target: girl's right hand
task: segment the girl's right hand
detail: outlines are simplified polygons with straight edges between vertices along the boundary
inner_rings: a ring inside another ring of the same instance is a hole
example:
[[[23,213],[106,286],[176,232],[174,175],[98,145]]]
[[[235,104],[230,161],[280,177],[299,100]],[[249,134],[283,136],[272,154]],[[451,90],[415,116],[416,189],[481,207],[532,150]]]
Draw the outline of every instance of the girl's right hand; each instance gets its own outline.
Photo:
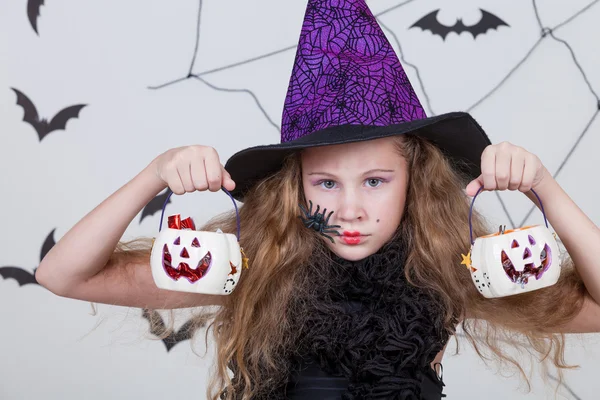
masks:
[[[217,151],[213,147],[198,145],[192,145],[177,148],[173,148],[158,156],[152,161],[151,166],[156,176],[168,186],[175,194],[179,195],[189,192],[209,190],[215,192],[219,190],[223,187],[231,192],[235,187],[235,183],[220,161]]]

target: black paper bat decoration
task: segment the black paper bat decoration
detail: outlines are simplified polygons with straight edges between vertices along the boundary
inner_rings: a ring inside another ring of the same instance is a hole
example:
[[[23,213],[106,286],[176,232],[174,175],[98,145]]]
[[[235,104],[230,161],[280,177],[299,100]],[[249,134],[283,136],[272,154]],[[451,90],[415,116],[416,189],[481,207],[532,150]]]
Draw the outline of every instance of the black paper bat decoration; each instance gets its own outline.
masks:
[[[0,268],[0,275],[3,279],[7,279],[11,278],[16,280],[19,286],[23,286],[27,284],[39,284],[35,278],[36,267],[33,271],[33,273],[29,271],[19,267],[9,266],[4,266]],[[45,240],[42,246],[40,253],[40,262],[48,252],[55,244],[54,236],[55,228],[49,234]]]
[[[44,6],[44,0],[28,0],[27,7],[27,13],[29,21],[34,31],[39,35],[37,28],[37,19],[40,14],[40,9],[43,4]]]
[[[165,202],[170,192],[168,188],[164,193],[158,195],[151,200],[144,208],[141,213],[140,222],[141,223],[143,219],[147,216],[152,216],[157,212],[162,211]],[[171,203],[171,199],[169,198],[167,205]]]
[[[466,32],[471,33],[474,39],[478,36],[485,33],[491,29],[496,29],[501,26],[509,26],[507,23],[495,15],[480,8],[482,15],[480,21],[473,25],[467,26],[463,23],[461,19],[458,19],[454,26],[447,26],[439,22],[437,15],[440,10],[438,9],[426,15],[413,24],[409,29],[415,27],[421,28],[424,31],[429,30],[435,35],[439,35],[444,41],[449,32],[454,32],[460,35],[461,33]]]
[[[54,247],[55,243],[54,235],[55,231],[55,229],[53,229],[49,234],[45,240],[42,246],[40,253],[40,263],[42,260],[50,250]]]
[[[19,267],[8,266],[0,267],[0,275],[3,279],[7,279],[11,278],[16,280],[20,287],[29,284],[39,284],[35,278],[35,272],[37,268],[33,270],[33,273]]]
[[[48,134],[56,130],[64,130],[68,121],[73,118],[78,118],[81,110],[87,104],[80,104],[67,107],[58,112],[49,122],[45,118],[40,119],[36,108],[33,102],[24,94],[20,91],[14,88],[10,88],[17,94],[17,102],[16,104],[22,107],[24,111],[23,121],[29,123],[36,131],[40,141]]]
[[[177,332],[171,331],[167,337],[161,339],[165,346],[168,353],[176,344],[191,339],[195,327],[197,327],[192,319],[183,324]],[[143,313],[142,316],[147,319],[150,325],[150,333],[158,337],[162,336],[166,327],[166,326],[162,317],[157,311],[153,310],[143,309]]]

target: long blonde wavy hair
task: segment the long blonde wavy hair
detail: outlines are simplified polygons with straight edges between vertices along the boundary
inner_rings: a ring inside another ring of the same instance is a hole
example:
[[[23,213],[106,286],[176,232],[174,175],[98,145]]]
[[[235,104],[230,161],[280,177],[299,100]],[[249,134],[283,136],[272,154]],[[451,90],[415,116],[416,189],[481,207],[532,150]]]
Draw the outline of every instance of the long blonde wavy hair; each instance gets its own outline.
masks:
[[[406,158],[409,170],[408,194],[401,225],[410,245],[405,270],[409,282],[441,297],[445,311],[445,329],[455,334],[458,320],[465,337],[483,359],[508,363],[517,368],[528,383],[528,378],[518,359],[511,355],[510,349],[523,348],[539,361],[558,368],[560,383],[563,369],[571,367],[564,360],[565,336],[557,331],[580,311],[583,303],[585,288],[570,260],[566,260],[558,283],[548,288],[515,296],[493,299],[483,298],[471,281],[470,272],[460,264],[461,257],[470,247],[468,219],[470,200],[464,192],[466,180],[435,145],[419,136],[405,135],[396,140],[399,153]],[[287,158],[281,170],[256,184],[246,196],[239,210],[242,228],[240,242],[251,261],[251,267],[244,271],[238,287],[232,294],[223,298],[223,304],[215,314],[211,325],[216,343],[216,372],[207,393],[210,399],[249,399],[281,384],[285,378],[288,358],[294,344],[293,327],[289,318],[294,297],[302,287],[304,277],[301,266],[323,250],[322,239],[304,227],[298,217],[300,210],[297,204],[305,202],[302,191],[300,155],[296,153]],[[120,243],[113,258],[129,258],[132,262],[149,259],[149,247],[135,250],[132,243]],[[236,228],[235,214],[225,213],[211,220],[201,230],[214,230],[219,228],[232,234]],[[474,210],[472,221],[474,238],[491,233],[482,216]],[[197,327],[207,316],[200,312]]]

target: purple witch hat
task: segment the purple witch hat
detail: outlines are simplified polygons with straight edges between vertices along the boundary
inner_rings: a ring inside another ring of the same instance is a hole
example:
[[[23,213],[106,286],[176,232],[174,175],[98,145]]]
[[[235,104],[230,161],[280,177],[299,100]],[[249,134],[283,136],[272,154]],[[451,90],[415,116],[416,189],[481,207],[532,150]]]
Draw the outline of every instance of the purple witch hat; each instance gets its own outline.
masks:
[[[427,116],[396,54],[364,0],[308,0],[307,7],[283,111],[280,143],[253,147],[237,152],[227,162],[225,167],[237,185],[232,194],[237,200],[243,200],[244,193],[256,182],[280,169],[284,158],[291,153],[304,148],[361,141],[408,133],[423,136],[439,146],[450,159],[456,161],[457,168],[473,179],[480,175],[480,159],[482,151],[491,142],[480,126],[468,113],[454,112],[432,117]]]

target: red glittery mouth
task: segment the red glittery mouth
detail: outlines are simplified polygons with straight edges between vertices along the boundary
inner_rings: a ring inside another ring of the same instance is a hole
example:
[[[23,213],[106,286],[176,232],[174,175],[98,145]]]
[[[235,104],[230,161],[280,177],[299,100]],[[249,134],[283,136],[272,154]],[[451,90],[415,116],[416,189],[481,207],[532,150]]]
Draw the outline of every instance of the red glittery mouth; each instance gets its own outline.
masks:
[[[172,265],[172,257],[166,244],[163,246],[163,267],[168,276],[177,281],[181,278],[185,278],[191,283],[193,283],[205,276],[211,265],[212,257],[210,251],[200,260],[195,268],[191,268],[188,263],[182,262],[175,268]],[[181,257],[188,258],[189,256],[186,249],[184,247],[181,253]]]

